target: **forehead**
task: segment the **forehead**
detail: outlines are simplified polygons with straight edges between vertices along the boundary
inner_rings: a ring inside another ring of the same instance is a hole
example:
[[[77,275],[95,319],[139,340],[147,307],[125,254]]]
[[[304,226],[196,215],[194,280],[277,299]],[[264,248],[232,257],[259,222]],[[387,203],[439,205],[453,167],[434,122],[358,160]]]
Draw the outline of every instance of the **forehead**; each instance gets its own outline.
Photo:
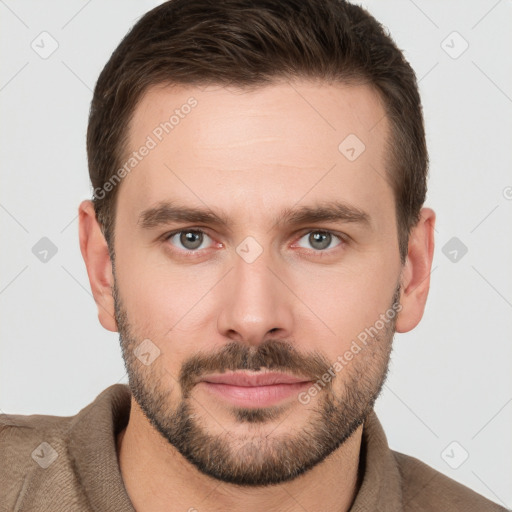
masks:
[[[244,211],[247,221],[250,211],[255,216],[267,211],[274,213],[299,201],[310,199],[314,202],[344,199],[356,206],[366,205],[378,217],[378,205],[385,207],[392,203],[392,191],[387,180],[385,167],[388,123],[379,95],[368,86],[301,82],[282,82],[250,90],[212,86],[205,88],[181,86],[158,86],[148,89],[137,105],[129,128],[128,145],[123,166],[131,159],[133,166],[125,165],[126,173],[118,199],[118,206],[134,223],[142,210],[165,200],[178,200],[182,204],[206,207],[222,206],[222,211]]]

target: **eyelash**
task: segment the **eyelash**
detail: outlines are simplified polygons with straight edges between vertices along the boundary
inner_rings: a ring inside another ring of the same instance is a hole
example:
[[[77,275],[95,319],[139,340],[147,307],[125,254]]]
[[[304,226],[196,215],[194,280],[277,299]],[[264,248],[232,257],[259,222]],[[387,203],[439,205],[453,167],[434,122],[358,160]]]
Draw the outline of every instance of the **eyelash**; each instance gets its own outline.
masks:
[[[321,255],[320,254],[328,253],[347,244],[348,242],[348,235],[325,229],[309,229],[309,230],[302,231],[298,240],[302,239],[306,234],[314,233],[329,234],[339,239],[340,244],[330,249],[318,250],[311,249],[307,251]],[[162,238],[165,243],[177,234],[190,232],[197,233],[201,233],[211,238],[206,231],[200,228],[191,228],[183,229],[183,228],[172,232],[166,233]],[[173,252],[178,252],[186,257],[192,258],[196,256],[206,249],[186,250],[172,249]]]

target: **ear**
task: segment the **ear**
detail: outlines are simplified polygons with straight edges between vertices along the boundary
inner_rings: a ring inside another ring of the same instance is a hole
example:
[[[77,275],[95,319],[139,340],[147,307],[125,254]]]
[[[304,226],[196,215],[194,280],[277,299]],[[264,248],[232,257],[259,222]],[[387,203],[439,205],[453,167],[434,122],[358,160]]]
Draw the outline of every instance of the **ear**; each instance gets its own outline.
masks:
[[[118,332],[115,316],[114,302],[112,292],[112,287],[114,282],[110,257],[106,241],[96,217],[93,204],[89,199],[81,202],[79,209],[79,239],[81,252],[86,266],[91,288],[95,302],[98,308],[98,317],[101,324],[105,329],[114,332]]]
[[[436,217],[435,212],[429,208],[422,208],[419,222],[411,231],[408,246],[408,254],[401,275],[401,283],[402,287],[400,301],[402,308],[397,318],[396,327],[396,332],[401,333],[407,332],[415,328],[422,318],[430,286],[430,277],[434,248],[434,228]]]

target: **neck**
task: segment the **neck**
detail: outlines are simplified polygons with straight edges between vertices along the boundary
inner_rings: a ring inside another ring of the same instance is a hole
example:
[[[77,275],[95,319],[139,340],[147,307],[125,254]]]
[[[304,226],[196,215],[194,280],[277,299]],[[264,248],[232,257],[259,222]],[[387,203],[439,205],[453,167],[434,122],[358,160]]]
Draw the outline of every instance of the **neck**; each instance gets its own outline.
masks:
[[[355,498],[360,482],[359,461],[362,433],[362,426],[344,443],[324,461],[292,481],[266,487],[244,487],[222,482],[202,473],[179,453],[149,422],[132,397],[130,416],[127,427],[117,436],[117,448],[121,472],[127,492],[137,512],[147,512],[201,511],[218,512],[228,510],[250,512],[291,512],[318,509],[320,495],[322,509],[343,512],[348,511]]]

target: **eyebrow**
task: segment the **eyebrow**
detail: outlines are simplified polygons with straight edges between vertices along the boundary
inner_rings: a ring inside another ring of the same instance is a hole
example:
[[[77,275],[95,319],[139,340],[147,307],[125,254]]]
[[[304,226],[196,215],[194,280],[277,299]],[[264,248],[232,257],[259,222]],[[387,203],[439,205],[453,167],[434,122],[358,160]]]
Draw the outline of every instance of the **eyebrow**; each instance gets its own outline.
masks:
[[[368,228],[371,227],[371,219],[369,214],[358,208],[338,201],[331,201],[317,205],[283,209],[275,219],[273,225],[281,226],[285,224],[295,226],[309,223],[330,222],[343,222],[360,224]],[[141,212],[138,218],[138,224],[144,229],[152,229],[175,222],[184,222],[215,225],[230,230],[230,222],[228,216],[222,212],[215,212],[209,209],[187,207],[167,201],[163,201],[152,207]]]

